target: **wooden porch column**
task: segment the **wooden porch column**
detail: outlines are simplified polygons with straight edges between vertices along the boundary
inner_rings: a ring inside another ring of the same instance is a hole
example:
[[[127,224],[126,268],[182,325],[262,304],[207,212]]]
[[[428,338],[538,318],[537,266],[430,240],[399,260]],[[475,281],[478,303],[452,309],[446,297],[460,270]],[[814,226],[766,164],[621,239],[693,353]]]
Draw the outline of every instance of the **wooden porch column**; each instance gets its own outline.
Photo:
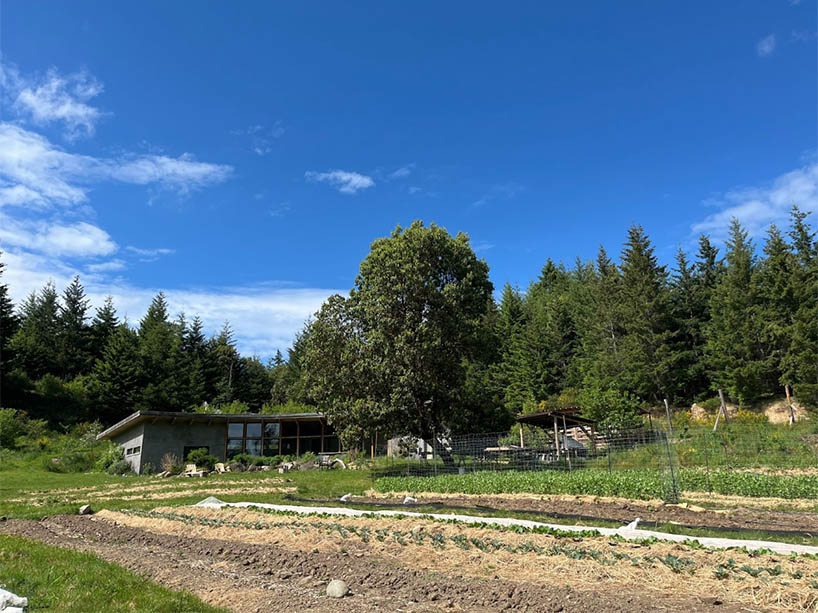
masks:
[[[553,415],[554,436],[556,449],[557,459],[559,460],[561,456],[560,449],[559,439],[558,434],[558,424],[556,415]]]
[[[572,470],[571,459],[571,449],[567,445],[566,441],[566,451],[568,462],[569,467],[569,471]],[[567,437],[567,426],[566,421],[564,413],[562,416],[563,428],[564,437]]]

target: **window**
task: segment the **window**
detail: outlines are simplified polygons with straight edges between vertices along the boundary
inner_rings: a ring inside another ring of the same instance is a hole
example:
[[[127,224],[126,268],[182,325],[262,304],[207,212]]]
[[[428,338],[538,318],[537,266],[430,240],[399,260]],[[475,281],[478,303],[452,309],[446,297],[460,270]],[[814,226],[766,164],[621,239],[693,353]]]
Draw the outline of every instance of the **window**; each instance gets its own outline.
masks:
[[[244,423],[228,423],[228,438],[242,438],[244,435]]]
[[[329,436],[325,436],[324,441],[324,447],[323,451],[326,453],[336,453],[340,451],[339,438],[334,435]]]
[[[274,438],[279,436],[280,432],[280,424],[277,422],[266,422],[264,425],[264,438]]]
[[[281,437],[296,437],[298,430],[298,426],[297,422],[291,421],[286,421],[281,423]]]
[[[246,426],[246,438],[261,438],[261,423],[247,423]]]
[[[245,453],[250,455],[259,456],[261,455],[261,439],[245,439]]]
[[[228,439],[227,444],[226,457],[228,460],[243,452],[243,443],[242,439]]]
[[[279,455],[279,438],[264,438],[263,455],[268,457],[273,456]]]
[[[297,439],[293,437],[294,438],[281,438],[281,455],[295,455],[297,452]]]
[[[125,455],[127,456],[139,454],[141,453],[141,446],[134,446],[136,447],[129,448],[125,450]]]

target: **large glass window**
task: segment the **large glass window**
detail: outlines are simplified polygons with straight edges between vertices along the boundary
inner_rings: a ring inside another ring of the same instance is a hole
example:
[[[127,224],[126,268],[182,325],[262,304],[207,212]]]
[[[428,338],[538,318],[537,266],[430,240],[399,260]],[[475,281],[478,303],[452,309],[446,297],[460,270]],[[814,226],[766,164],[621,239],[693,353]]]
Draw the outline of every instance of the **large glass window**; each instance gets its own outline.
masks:
[[[293,437],[297,436],[298,428],[297,422],[293,421],[285,421],[281,423],[281,437]]]
[[[281,438],[281,455],[295,455],[297,452],[297,438]]]
[[[337,453],[340,449],[339,440],[337,436],[332,435],[330,436],[324,436],[324,453]]]
[[[242,438],[244,435],[244,423],[228,423],[228,438]]]
[[[245,453],[250,455],[261,456],[261,439],[245,439]]]
[[[317,436],[320,437],[322,433],[322,429],[321,422],[317,420],[313,421],[301,421],[299,425],[300,429],[299,432],[301,437]]]
[[[280,433],[280,424],[277,422],[266,422],[264,425],[264,434],[265,438],[269,438],[278,437]]]
[[[321,436],[317,437],[304,437],[300,438],[299,449],[300,455],[308,452],[316,453],[316,454],[321,452]]]
[[[274,456],[279,455],[279,438],[265,438],[264,441],[263,456]]]
[[[246,423],[246,438],[261,438],[261,423]]]
[[[227,447],[226,456],[228,460],[243,452],[243,443],[242,439],[228,439],[227,443]]]

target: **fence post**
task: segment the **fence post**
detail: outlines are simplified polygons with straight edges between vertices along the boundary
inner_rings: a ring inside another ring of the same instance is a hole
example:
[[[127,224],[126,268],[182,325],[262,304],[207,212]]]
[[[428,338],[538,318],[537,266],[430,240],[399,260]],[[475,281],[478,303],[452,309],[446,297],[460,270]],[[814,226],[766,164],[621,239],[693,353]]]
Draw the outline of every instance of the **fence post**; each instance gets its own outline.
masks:
[[[679,499],[679,493],[676,481],[671,452],[669,443],[669,439],[666,435],[665,438],[666,448],[671,479],[671,485],[670,502],[677,503]]]
[[[668,400],[666,397],[664,400],[664,404],[666,411],[666,413],[669,429],[670,436],[674,434],[672,421],[671,416],[669,409],[669,405]]]

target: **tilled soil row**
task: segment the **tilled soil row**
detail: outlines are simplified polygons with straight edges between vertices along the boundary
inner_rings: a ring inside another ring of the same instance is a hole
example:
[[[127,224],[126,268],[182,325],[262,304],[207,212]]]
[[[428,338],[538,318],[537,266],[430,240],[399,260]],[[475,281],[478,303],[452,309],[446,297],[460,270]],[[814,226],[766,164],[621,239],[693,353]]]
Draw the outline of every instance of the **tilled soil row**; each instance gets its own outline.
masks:
[[[580,516],[628,523],[640,516],[642,524],[652,522],[659,524],[672,523],[705,528],[750,530],[780,532],[786,531],[818,535],[818,514],[802,512],[781,512],[739,508],[722,511],[685,508],[681,506],[660,503],[631,501],[625,502],[608,499],[588,499],[584,497],[507,497],[476,495],[438,496],[431,494],[414,494],[418,501],[414,506],[433,504],[451,507],[526,512],[550,513],[559,516],[569,517]],[[368,497],[353,497],[349,502],[375,503],[401,505],[403,497]]]
[[[540,586],[495,579],[479,579],[425,572],[398,566],[384,558],[310,551],[292,551],[275,546],[158,534],[79,516],[56,516],[43,521],[10,520],[0,525],[0,531],[38,540],[46,544],[90,552],[174,589],[186,589],[212,604],[238,611],[278,612],[301,611],[333,612],[343,609],[352,613],[378,611],[574,611],[738,611],[743,609],[722,604],[717,601],[647,597],[635,585],[632,591],[578,591],[570,588],[570,576],[559,586]],[[324,593],[327,582],[337,578],[345,580],[350,586],[352,595],[341,602],[329,599]]]

